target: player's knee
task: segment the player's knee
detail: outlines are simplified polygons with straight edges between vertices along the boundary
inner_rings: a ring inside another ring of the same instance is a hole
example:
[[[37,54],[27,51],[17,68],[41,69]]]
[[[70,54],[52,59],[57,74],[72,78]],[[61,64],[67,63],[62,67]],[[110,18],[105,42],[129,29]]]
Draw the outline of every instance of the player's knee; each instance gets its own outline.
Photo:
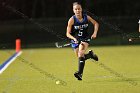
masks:
[[[84,53],[81,49],[78,53],[78,57],[84,57]]]

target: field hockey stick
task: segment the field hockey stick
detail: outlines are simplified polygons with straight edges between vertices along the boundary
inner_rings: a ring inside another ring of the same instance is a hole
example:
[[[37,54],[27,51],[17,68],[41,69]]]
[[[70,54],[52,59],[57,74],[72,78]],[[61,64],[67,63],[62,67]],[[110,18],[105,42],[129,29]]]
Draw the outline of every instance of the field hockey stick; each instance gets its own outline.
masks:
[[[68,43],[61,45],[57,42],[56,41],[55,45],[57,48],[61,48],[69,46],[75,42]],[[87,41],[90,42],[90,41],[92,38],[88,39],[83,41]],[[81,40],[81,42],[82,42],[82,41]]]
[[[66,47],[71,45],[73,43],[68,43],[61,45],[57,42],[56,41],[55,45],[57,48],[61,48]]]

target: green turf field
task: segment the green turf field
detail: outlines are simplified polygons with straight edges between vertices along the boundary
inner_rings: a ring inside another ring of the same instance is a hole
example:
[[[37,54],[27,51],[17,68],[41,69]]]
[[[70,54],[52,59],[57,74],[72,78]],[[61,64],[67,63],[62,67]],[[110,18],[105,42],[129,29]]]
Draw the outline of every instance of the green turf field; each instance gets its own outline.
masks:
[[[84,72],[83,79],[82,81],[78,81],[73,75],[73,74],[77,69],[78,62],[71,48],[66,48],[60,49],[54,48],[32,49],[24,49],[22,50],[23,52],[20,57],[17,58],[0,76],[0,93],[140,93],[140,46],[112,46],[104,47],[106,46],[102,47],[92,47],[88,48],[94,50],[99,57],[99,63],[92,62],[90,59],[86,63]],[[11,56],[12,55],[8,52],[14,53],[14,50],[0,50],[0,64],[2,64],[7,58]],[[60,84],[56,84],[55,81],[57,80],[61,80]],[[119,77],[115,74],[114,73],[118,73],[117,74],[121,75],[121,77]]]

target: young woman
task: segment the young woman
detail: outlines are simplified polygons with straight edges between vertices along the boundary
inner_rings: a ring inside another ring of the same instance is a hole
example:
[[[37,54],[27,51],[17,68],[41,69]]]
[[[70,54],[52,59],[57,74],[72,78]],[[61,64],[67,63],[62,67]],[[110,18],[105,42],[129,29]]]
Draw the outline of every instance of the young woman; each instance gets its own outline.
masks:
[[[79,67],[78,71],[74,73],[74,75],[78,80],[82,80],[82,76],[85,63],[85,60],[91,58],[97,61],[98,61],[98,59],[97,55],[92,52],[92,50],[90,50],[88,54],[85,54],[86,51],[89,45],[89,43],[90,39],[94,39],[96,38],[99,25],[96,21],[86,14],[83,14],[82,11],[82,7],[80,3],[78,2],[74,2],[73,5],[73,9],[74,15],[70,18],[68,22],[66,36],[71,39],[72,44],[72,48],[74,48],[74,52],[75,52],[79,60]],[[90,21],[92,23],[94,27],[93,32],[93,34],[91,35],[88,34],[88,27]]]

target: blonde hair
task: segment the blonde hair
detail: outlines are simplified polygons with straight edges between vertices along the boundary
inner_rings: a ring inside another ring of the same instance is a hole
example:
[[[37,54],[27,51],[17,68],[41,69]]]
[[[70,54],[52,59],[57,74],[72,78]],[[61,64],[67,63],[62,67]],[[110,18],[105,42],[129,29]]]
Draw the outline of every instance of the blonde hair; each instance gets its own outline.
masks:
[[[73,2],[73,6],[78,5],[82,6],[81,5],[81,3],[79,2]]]

